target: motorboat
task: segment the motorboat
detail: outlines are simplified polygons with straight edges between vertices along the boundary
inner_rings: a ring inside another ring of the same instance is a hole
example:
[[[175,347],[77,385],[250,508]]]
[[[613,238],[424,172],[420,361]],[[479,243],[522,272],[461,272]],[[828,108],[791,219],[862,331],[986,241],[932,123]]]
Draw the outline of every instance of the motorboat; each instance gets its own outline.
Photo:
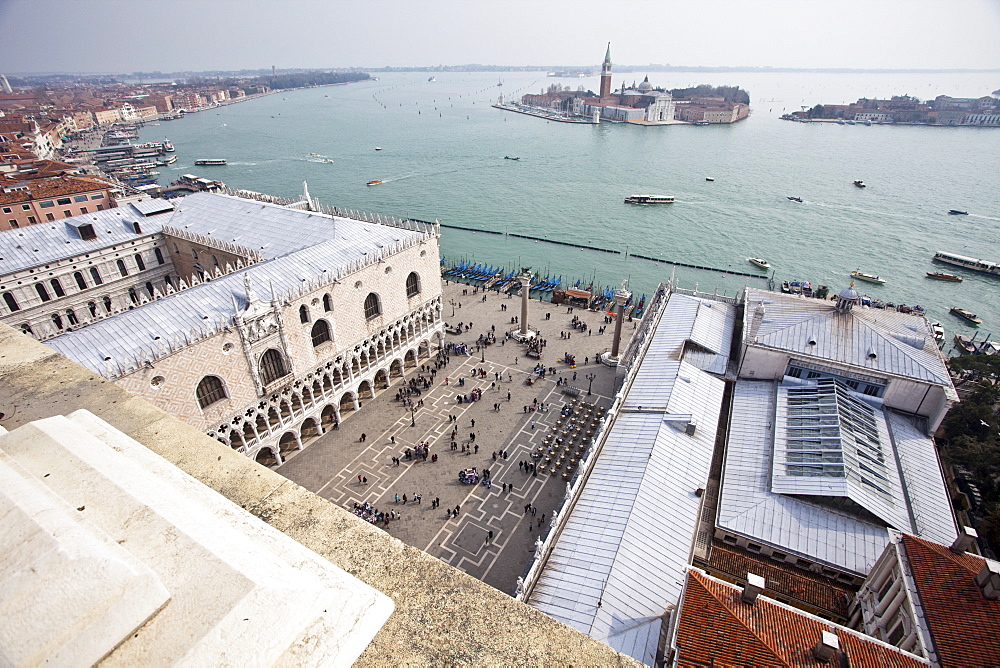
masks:
[[[715,179],[712,177],[705,177],[705,180],[708,182],[714,182]]]
[[[374,180],[366,183],[367,186],[372,186],[377,185],[383,183],[383,181],[381,180]]]
[[[858,188],[866,188],[866,184],[861,180],[856,180],[852,183]]]
[[[674,203],[675,198],[670,196],[637,195],[633,195],[625,198],[624,203],[639,204],[643,205],[650,204],[663,204]]]
[[[791,201],[799,203],[803,203],[803,201],[800,197],[792,196],[786,196],[789,201]]]
[[[227,164],[227,159],[199,159],[195,160],[194,164],[198,166],[221,166]]]
[[[765,260],[761,258],[749,257],[751,258],[747,258],[748,262],[760,268],[765,269],[771,269],[771,265]]]
[[[934,279],[955,282],[961,282],[964,280],[963,277],[954,274],[943,272],[926,272],[926,277]]]
[[[519,157],[505,156],[504,159],[507,160],[512,160],[517,161],[521,159]]]
[[[977,351],[977,347],[973,337],[969,337],[959,334],[955,334],[954,338],[956,346],[965,354],[975,354]]]
[[[957,307],[951,307],[949,312],[969,322],[977,325],[982,323],[982,320],[975,314],[967,310]]]
[[[375,151],[381,151],[383,147],[377,146],[375,147]]]
[[[866,273],[856,269],[849,274],[854,278],[872,283],[881,284],[886,283],[886,280],[881,278],[877,275]]]
[[[939,346],[945,341],[945,331],[943,327],[940,322],[935,322],[930,325],[933,337]]]
[[[952,209],[948,211],[948,214],[953,215],[968,215],[967,211]]]

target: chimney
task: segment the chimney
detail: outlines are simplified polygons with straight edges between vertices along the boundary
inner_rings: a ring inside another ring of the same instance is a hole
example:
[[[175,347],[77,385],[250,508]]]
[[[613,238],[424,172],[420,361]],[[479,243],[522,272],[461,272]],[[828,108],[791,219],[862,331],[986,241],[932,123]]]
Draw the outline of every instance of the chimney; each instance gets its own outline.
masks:
[[[968,551],[976,542],[978,538],[977,532],[972,527],[963,527],[959,535],[949,548],[952,552],[960,554]]]
[[[975,581],[984,597],[991,600],[1000,598],[1000,562],[987,559],[984,563],[983,567],[975,577]]]
[[[742,602],[750,605],[754,604],[758,596],[765,588],[766,582],[764,577],[751,573],[747,573],[747,583],[744,588],[741,597]]]
[[[812,649],[812,653],[817,660],[828,662],[832,662],[836,660],[840,650],[838,637],[834,633],[825,630],[821,632],[821,639]]]

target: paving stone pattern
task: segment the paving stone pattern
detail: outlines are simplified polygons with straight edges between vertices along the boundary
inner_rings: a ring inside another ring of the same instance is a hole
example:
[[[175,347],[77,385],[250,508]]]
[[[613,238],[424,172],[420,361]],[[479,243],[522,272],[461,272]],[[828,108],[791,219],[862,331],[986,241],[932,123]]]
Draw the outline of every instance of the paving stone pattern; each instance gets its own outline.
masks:
[[[347,416],[342,425],[315,439],[276,470],[291,480],[345,508],[367,501],[386,513],[392,509],[402,515],[385,529],[393,536],[423,550],[505,592],[513,595],[517,578],[530,566],[536,538],[548,531],[553,511],[561,504],[567,487],[563,468],[556,475],[524,473],[518,462],[531,460],[530,455],[559,420],[560,408],[572,400],[556,382],[560,377],[579,391],[579,401],[596,404],[595,416],[609,408],[614,389],[614,369],[593,362],[597,353],[611,348],[613,324],[608,324],[603,335],[597,333],[605,314],[532,300],[529,306],[529,326],[548,341],[540,361],[557,372],[542,379],[532,372],[538,360],[525,357],[523,346],[511,340],[501,344],[505,332],[517,329],[510,318],[520,314],[520,298],[489,292],[484,303],[482,290],[451,282],[444,286],[444,313],[451,332],[459,322],[473,326],[460,334],[446,334],[445,343],[467,343],[469,356],[454,355],[436,374],[430,389],[411,399],[424,403],[413,412],[394,399],[400,380]],[[459,470],[471,467],[491,472],[492,486],[462,484],[458,478]],[[404,450],[426,441],[438,462],[404,459]],[[495,327],[497,343],[475,351],[477,337]],[[407,371],[406,381],[418,373],[430,378],[434,357]],[[481,401],[457,404],[457,393],[469,394],[476,387],[483,392]],[[574,330],[570,322],[575,315],[588,324],[594,334]],[[569,351],[580,363],[575,370],[557,360]],[[547,412],[523,412],[536,401],[550,407]],[[457,429],[458,451],[450,450],[452,429]],[[459,507],[458,519],[449,519],[447,510]],[[587,396],[589,374],[595,374],[591,396]],[[623,337],[631,335],[634,323],[625,323]],[[507,458],[492,459],[497,451],[507,451]],[[486,371],[486,375],[473,377],[473,369]],[[527,503],[535,507],[534,514],[524,511]],[[440,498],[440,508],[432,508],[434,498]],[[560,332],[570,332],[570,339],[560,338]],[[469,434],[475,433],[476,453]],[[406,494],[407,503],[394,500]],[[504,483],[513,487],[503,493]],[[391,458],[402,459],[397,467]],[[456,385],[464,377],[464,388]]]

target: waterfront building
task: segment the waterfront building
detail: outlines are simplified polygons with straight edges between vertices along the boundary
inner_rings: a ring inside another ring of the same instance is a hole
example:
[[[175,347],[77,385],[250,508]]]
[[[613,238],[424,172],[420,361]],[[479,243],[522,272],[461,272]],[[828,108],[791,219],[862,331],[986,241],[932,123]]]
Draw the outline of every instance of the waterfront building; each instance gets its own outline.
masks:
[[[199,193],[182,199],[176,207],[157,199],[30,229],[0,233],[3,261],[1,318],[85,366],[250,457],[279,465],[287,455],[338,424],[350,413],[441,345],[440,288],[437,225],[404,221],[368,222],[226,195]],[[23,233],[31,236],[32,250],[25,248]]]
[[[958,534],[949,495],[932,434],[957,396],[926,320],[913,315],[863,308],[853,288],[844,289],[836,303],[748,288],[736,299],[681,290],[662,285],[623,358],[624,381],[589,459],[585,463],[519,591],[520,599],[650,665],[664,659],[666,630],[679,623],[676,614],[691,563],[727,581],[745,585],[749,572],[766,577],[771,596],[808,614],[845,624],[849,616],[847,604],[888,543],[891,528],[949,545]],[[654,575],[636,580],[636,571]]]
[[[101,211],[114,206],[112,197],[115,187],[108,183],[91,177],[62,176],[53,178],[25,180],[3,183],[0,196],[0,230],[9,230]]]

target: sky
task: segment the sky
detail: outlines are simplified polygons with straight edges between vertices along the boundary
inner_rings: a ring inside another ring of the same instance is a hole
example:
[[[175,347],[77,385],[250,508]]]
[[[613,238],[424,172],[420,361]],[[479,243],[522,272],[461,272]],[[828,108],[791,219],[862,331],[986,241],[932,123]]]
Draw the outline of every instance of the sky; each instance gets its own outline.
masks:
[[[812,68],[979,69],[1000,68],[1000,0],[713,0],[709,1],[675,0],[453,0],[0,0],[0,71],[9,74],[36,72],[102,72],[235,70],[269,68],[310,68],[460,65],[464,64],[596,66],[610,41],[613,61],[619,65],[760,66]]]

